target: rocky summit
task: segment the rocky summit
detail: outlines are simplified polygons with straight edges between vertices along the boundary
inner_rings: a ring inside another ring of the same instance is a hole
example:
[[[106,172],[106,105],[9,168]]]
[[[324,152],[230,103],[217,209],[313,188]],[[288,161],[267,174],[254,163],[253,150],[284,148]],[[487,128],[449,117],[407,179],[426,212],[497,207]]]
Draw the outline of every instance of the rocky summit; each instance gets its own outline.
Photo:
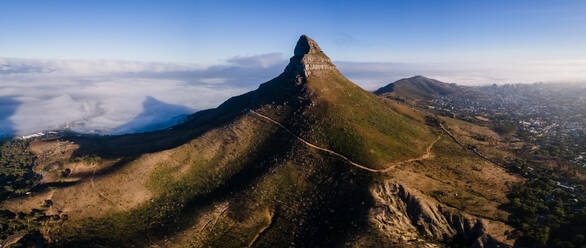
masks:
[[[295,47],[294,54],[285,70],[286,72],[297,73],[305,79],[313,74],[319,74],[325,71],[337,71],[336,67],[332,64],[330,59],[321,49],[317,43],[306,35],[302,35],[299,39]]]

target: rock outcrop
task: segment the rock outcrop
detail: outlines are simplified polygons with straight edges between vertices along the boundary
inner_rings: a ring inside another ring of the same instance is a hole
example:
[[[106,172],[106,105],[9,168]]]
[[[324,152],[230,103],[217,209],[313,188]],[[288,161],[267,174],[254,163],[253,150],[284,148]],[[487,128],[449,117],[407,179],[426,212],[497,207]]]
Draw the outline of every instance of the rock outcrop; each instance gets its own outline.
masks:
[[[285,70],[286,73],[292,73],[297,74],[304,80],[313,75],[318,75],[327,71],[333,71],[338,72],[336,68],[332,63],[330,59],[321,49],[317,43],[305,35],[302,35],[298,41],[294,50],[294,55],[291,59]]]
[[[372,189],[372,193],[377,205],[370,210],[370,220],[372,225],[391,240],[398,240],[413,245],[417,243],[424,247],[433,247],[433,244],[423,242],[422,238],[441,240],[452,237],[457,236],[469,244],[473,247],[507,247],[507,245],[501,243],[496,240],[487,233],[484,221],[478,218],[462,214],[442,206],[433,200],[414,190],[408,189],[400,185],[387,181]]]

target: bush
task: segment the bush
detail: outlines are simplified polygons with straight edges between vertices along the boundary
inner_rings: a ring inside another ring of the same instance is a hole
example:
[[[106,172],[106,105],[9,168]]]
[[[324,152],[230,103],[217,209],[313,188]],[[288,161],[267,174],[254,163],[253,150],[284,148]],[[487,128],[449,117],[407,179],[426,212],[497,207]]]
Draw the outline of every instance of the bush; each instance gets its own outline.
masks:
[[[28,151],[28,142],[23,140],[11,140],[9,141],[5,141],[0,147],[0,202],[13,193],[21,193],[25,192],[33,186],[36,181],[40,179],[40,175],[34,173],[32,169],[35,162],[35,155]]]
[[[520,245],[532,247],[580,247],[584,244],[584,232],[586,232],[586,211],[582,209],[581,212],[576,211],[584,205],[585,199],[581,196],[556,186],[554,181],[543,177],[538,177],[528,181],[524,184],[515,185],[508,196],[510,200],[508,207],[512,214],[509,219],[510,224],[519,230],[518,236]]]
[[[99,164],[102,160],[102,158],[96,155],[85,155],[81,157],[76,157],[71,159],[70,161],[73,162],[80,162],[91,165],[95,164]]]

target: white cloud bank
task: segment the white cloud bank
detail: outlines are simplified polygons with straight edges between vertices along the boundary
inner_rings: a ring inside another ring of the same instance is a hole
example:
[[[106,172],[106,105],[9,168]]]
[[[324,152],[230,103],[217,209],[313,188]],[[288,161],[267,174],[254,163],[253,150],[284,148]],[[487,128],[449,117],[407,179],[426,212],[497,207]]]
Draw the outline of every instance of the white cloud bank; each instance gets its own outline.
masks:
[[[573,60],[569,61],[541,61],[519,62],[473,62],[467,63],[463,62],[445,63],[370,63],[340,62],[336,63],[343,73],[366,89],[373,90],[402,78],[420,75],[446,82],[468,85],[477,85],[515,83],[534,83],[538,82],[553,83],[586,83],[586,60]]]
[[[191,64],[112,61],[40,60],[0,58],[0,135],[23,135],[45,130],[67,128],[86,133],[123,133],[142,130],[141,123],[147,125],[194,111],[215,107],[230,97],[253,89],[282,72],[288,60],[278,53],[245,57],[235,57],[227,60],[225,64],[205,67]],[[424,64],[335,62],[342,73],[366,89],[372,90],[404,77],[422,75],[445,81],[466,84],[553,82],[586,82],[586,60],[579,61],[530,62],[520,63],[478,63]]]
[[[184,64],[130,62],[122,61],[76,61],[5,59],[0,59],[0,136],[28,134],[45,130],[69,128],[75,131],[87,133],[122,133],[142,130],[136,121],[157,122],[172,118],[176,115],[187,114],[200,110],[215,107],[230,97],[254,89],[259,82],[263,82],[280,72],[283,65],[274,62],[275,53],[247,58],[239,57],[229,60],[227,64],[206,67]],[[160,113],[149,113],[156,110]]]

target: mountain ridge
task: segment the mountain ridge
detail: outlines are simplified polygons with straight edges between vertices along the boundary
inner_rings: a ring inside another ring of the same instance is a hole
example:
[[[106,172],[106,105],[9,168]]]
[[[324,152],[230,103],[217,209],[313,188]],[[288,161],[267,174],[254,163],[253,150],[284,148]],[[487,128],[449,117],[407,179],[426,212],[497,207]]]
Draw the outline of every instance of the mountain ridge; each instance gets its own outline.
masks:
[[[408,78],[404,78],[377,89],[374,93],[378,95],[385,96],[402,97],[410,99],[414,99],[418,98],[423,99],[427,99],[438,96],[444,96],[457,93],[463,89],[462,87],[452,83],[446,83],[419,75]]]

